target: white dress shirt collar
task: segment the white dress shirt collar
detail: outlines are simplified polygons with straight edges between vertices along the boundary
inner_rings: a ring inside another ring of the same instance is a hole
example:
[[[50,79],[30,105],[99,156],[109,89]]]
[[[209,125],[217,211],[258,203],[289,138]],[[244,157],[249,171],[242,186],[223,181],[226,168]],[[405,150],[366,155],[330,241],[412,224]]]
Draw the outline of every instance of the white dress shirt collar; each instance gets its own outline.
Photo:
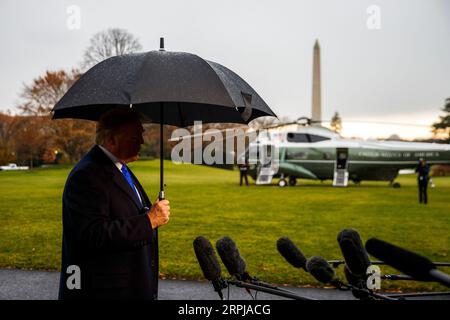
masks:
[[[115,165],[122,174],[122,169],[123,163],[107,149],[100,145],[98,145],[101,150],[106,154]],[[142,200],[138,190],[136,186],[134,185],[135,190],[140,202],[142,203]]]
[[[119,170],[120,171],[122,170],[122,166],[123,166],[122,162],[108,150],[104,147],[100,145],[98,145],[99,147],[108,157],[115,165]]]

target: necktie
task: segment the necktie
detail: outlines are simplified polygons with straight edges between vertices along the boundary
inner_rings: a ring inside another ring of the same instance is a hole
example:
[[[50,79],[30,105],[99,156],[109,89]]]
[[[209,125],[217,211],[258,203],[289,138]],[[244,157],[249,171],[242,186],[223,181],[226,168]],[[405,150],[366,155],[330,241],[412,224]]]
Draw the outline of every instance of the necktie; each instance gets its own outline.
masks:
[[[126,165],[123,165],[121,169],[122,172],[124,176],[131,188],[134,192],[136,195],[138,200],[140,198],[138,194],[134,184],[130,173]]]

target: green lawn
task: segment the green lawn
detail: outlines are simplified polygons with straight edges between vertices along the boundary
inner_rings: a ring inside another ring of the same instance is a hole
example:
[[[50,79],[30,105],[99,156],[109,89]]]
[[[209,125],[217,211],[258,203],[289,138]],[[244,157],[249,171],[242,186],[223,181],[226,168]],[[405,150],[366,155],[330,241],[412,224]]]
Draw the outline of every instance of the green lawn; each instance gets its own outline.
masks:
[[[414,176],[401,176],[398,180],[403,186],[398,189],[389,188],[386,183],[364,182],[359,186],[352,185],[348,188],[333,188],[330,182],[321,183],[312,181],[300,180],[298,186],[281,189],[276,186],[262,186],[238,187],[238,172],[193,165],[176,165],[166,161],[166,196],[171,202],[171,219],[169,224],[160,229],[160,268],[162,276],[172,278],[203,279],[191,244],[196,236],[202,235],[214,242],[225,234],[233,238],[247,263],[249,272],[266,281],[279,284],[306,285],[319,285],[311,276],[288,265],[276,250],[276,240],[281,236],[289,236],[307,256],[321,255],[328,259],[338,259],[342,258],[336,239],[338,232],[344,228],[353,228],[359,231],[364,241],[371,237],[377,237],[417,252],[435,261],[450,261],[450,178],[433,178],[437,188],[429,189],[430,203],[426,206],[418,205],[416,181]],[[61,195],[70,167],[62,167],[19,172],[0,172],[0,268],[12,268],[58,270],[60,263],[62,226],[61,221]],[[143,184],[151,198],[157,198],[159,184],[159,161],[139,161],[130,166]],[[383,281],[382,287],[394,289],[444,289],[436,284]],[[382,267],[383,271],[390,272],[394,270]]]

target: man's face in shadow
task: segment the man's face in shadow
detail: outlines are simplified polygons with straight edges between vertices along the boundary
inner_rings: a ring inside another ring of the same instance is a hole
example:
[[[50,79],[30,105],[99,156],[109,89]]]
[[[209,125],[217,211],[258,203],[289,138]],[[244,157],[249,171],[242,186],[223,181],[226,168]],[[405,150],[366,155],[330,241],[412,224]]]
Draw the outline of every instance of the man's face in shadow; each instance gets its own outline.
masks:
[[[140,150],[141,146],[144,142],[143,135],[144,129],[140,122],[133,122],[122,125],[117,132],[112,138],[113,154],[119,159],[125,163],[129,163],[138,159],[138,154]]]

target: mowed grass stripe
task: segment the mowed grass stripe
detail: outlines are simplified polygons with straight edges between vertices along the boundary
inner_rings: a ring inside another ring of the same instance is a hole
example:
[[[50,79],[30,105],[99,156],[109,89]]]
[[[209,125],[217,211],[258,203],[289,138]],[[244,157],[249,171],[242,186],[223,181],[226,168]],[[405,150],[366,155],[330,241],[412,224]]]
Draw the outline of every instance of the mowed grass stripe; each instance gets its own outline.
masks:
[[[268,282],[297,285],[318,285],[310,275],[294,269],[278,254],[275,242],[281,236],[289,236],[307,256],[321,255],[328,259],[338,259],[342,257],[335,237],[342,228],[353,228],[359,231],[364,241],[371,237],[377,237],[408,248],[436,261],[450,261],[450,178],[433,178],[437,188],[429,189],[430,204],[426,206],[418,205],[416,180],[415,176],[401,176],[398,180],[403,186],[398,189],[389,188],[385,182],[363,182],[361,186],[351,185],[347,188],[333,188],[330,182],[320,182],[300,180],[297,187],[282,188],[275,186],[262,186],[238,187],[239,173],[210,167],[190,165],[176,165],[170,162],[165,162],[166,196],[171,202],[171,219],[169,225],[160,228],[160,269],[163,277],[193,279],[203,279],[202,274],[196,260],[192,245],[194,238],[201,234],[210,239],[213,244],[221,237],[226,235],[233,238],[246,261],[249,272]],[[62,192],[70,167],[64,167],[16,172],[0,172],[0,267],[7,268],[58,270],[60,266],[62,228],[61,219],[61,200]],[[159,161],[137,161],[130,166],[144,186],[153,201],[157,196],[159,185]],[[382,288],[423,290],[444,289],[433,283],[400,282],[383,281]],[[392,269],[382,267],[383,271],[395,273]],[[341,267],[338,273],[343,276]]]

